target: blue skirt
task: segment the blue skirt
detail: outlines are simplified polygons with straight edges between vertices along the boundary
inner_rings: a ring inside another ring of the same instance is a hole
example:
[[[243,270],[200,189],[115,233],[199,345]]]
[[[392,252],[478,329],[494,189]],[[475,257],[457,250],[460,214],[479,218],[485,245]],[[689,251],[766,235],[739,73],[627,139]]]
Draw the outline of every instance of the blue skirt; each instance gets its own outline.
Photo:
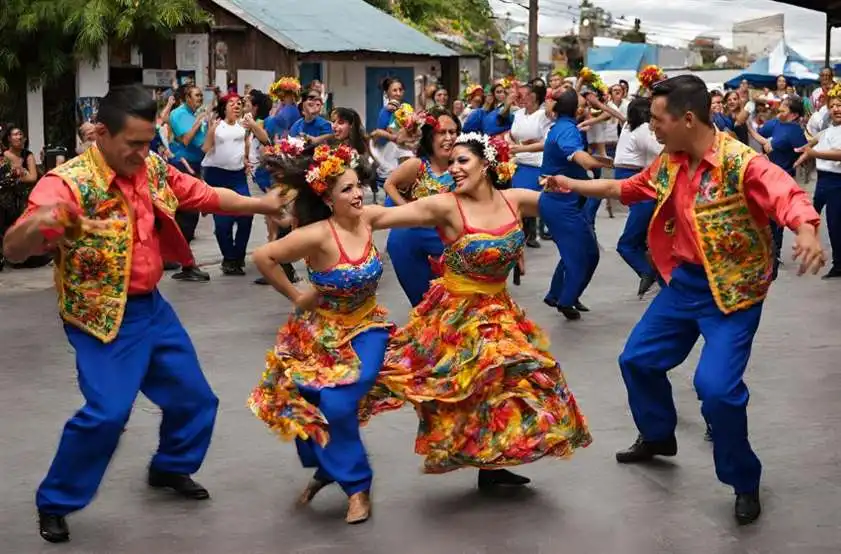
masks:
[[[514,188],[527,189],[536,191],[540,191],[541,189],[539,182],[541,173],[540,168],[526,165],[518,165],[512,179],[512,187]]]

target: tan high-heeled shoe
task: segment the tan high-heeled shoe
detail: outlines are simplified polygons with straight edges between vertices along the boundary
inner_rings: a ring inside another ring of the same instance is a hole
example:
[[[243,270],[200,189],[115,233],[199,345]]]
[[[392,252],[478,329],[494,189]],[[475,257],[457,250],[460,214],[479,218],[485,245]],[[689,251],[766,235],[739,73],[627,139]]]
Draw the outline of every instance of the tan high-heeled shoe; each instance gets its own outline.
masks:
[[[371,506],[369,491],[352,494],[349,499],[349,504],[346,516],[346,522],[349,524],[357,524],[365,522],[370,518]]]
[[[310,503],[319,491],[325,487],[330,483],[316,479],[311,479],[304,490],[298,498],[298,505],[306,505]]]

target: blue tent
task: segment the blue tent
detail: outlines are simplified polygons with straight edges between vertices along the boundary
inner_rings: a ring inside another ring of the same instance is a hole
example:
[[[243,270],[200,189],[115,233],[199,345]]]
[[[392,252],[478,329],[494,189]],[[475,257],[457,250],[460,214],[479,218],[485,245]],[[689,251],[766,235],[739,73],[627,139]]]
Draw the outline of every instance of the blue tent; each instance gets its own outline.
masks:
[[[819,67],[789,47],[785,42],[781,41],[766,57],[759,59],[752,64],[740,75],[728,81],[725,85],[729,88],[737,88],[742,80],[747,80],[751,85],[774,88],[778,75],[784,75],[788,81],[790,85],[799,86],[815,84],[819,82]]]
[[[629,43],[622,43],[613,47],[594,47],[588,48],[586,56],[586,65],[597,72],[604,71],[629,70],[638,71],[648,64],[657,64],[657,47],[653,45]]]

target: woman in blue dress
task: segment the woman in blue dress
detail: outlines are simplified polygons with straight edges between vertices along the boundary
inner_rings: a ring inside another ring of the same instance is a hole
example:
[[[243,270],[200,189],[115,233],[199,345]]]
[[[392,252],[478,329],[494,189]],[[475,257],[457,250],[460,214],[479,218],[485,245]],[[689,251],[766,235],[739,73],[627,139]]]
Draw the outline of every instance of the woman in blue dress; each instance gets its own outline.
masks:
[[[460,132],[460,124],[457,118],[448,111],[440,108],[433,108],[428,114],[429,123],[423,124],[416,158],[405,161],[389,177],[385,184],[385,191],[394,204],[400,205],[420,198],[453,191],[454,181],[448,170],[450,156],[454,143]],[[432,262],[438,260],[445,248],[436,230],[428,228],[403,228],[390,231],[387,244],[387,250],[399,281],[412,306],[418,305],[429,288],[429,283],[436,277]]]

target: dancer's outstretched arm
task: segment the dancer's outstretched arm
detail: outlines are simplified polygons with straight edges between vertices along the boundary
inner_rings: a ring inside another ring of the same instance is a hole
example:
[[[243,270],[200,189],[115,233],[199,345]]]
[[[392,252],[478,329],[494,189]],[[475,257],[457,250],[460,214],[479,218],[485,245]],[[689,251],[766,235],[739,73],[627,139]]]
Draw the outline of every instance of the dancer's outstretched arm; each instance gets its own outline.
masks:
[[[410,203],[395,207],[386,208],[382,206],[365,206],[365,217],[374,230],[387,229],[398,227],[443,227],[449,224],[451,214],[455,205],[449,194],[439,194],[414,201]]]

